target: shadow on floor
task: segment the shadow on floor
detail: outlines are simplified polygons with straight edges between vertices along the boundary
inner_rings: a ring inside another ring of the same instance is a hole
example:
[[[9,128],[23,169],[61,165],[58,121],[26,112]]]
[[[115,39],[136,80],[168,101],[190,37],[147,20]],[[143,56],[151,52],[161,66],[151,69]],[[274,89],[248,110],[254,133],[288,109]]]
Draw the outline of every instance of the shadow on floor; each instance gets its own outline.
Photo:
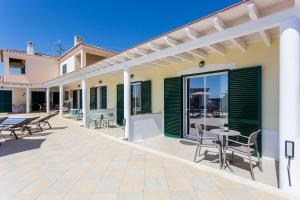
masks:
[[[184,145],[195,146],[197,145],[197,143],[191,140],[181,140],[183,139],[179,140],[179,144],[180,143]]]
[[[50,132],[44,131],[42,132],[32,132],[32,135],[29,135],[27,134],[22,137],[31,137],[42,136],[46,136],[51,134],[54,132]]]
[[[1,142],[0,151],[0,157],[22,152],[31,150],[36,149],[41,147],[41,144],[47,139],[20,139],[16,140],[14,139],[10,139],[3,142]]]

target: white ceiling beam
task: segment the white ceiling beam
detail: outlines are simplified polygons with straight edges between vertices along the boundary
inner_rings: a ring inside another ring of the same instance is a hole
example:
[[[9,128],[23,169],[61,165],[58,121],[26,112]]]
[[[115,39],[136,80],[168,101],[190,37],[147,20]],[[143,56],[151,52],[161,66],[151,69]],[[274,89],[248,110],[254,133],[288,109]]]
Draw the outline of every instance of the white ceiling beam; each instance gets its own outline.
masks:
[[[161,51],[161,47],[160,46],[155,44],[156,43],[149,42],[148,45],[151,50],[157,52],[157,51]]]
[[[160,46],[150,42],[149,41],[148,45],[151,50],[157,52],[161,51],[161,47]],[[164,58],[159,59],[167,62],[170,62],[176,64],[178,64],[181,60],[180,61],[177,57],[177,61],[169,61],[171,60]],[[176,57],[173,58],[176,59]]]
[[[168,36],[164,36],[164,40],[166,43],[168,45],[173,47],[178,45],[179,44],[181,43],[177,40]],[[174,57],[185,60],[189,62],[193,62],[194,59],[192,55],[190,56],[174,55]]]
[[[198,49],[196,49],[189,52],[196,56],[198,56],[204,59],[207,59],[208,54],[206,53],[208,52]]]
[[[215,28],[220,32],[225,30],[226,28],[226,26],[222,20],[218,17],[214,17],[212,20]],[[236,38],[232,38],[234,39],[229,40],[237,46],[243,51],[246,51],[246,43],[241,40],[242,39]]]
[[[193,40],[195,40],[199,38],[200,37],[201,37],[200,33],[196,32],[196,31],[189,27],[187,27],[186,29],[185,27],[185,32],[188,38],[189,38]],[[207,59],[207,54],[208,56],[207,52],[203,51],[203,50],[196,49],[189,52],[196,56],[200,56],[202,58]]]
[[[122,63],[123,62],[125,62],[129,59],[125,59],[124,57],[119,56],[115,56],[114,59],[115,59]]]
[[[126,52],[122,55],[124,55],[124,57],[131,59],[136,59],[138,57],[133,56],[133,55]]]
[[[158,66],[162,68],[166,68],[166,66],[158,63],[154,61],[150,62],[148,62],[154,65]]]
[[[140,48],[135,48],[134,51],[138,54],[144,56],[144,55],[148,55],[150,53],[148,51]]]
[[[180,59],[176,57],[167,57],[169,58],[165,58],[161,59],[161,60],[175,64],[177,64],[181,62],[181,59]]]
[[[199,38],[200,37],[201,37],[200,33],[196,32],[196,31],[189,27],[187,27],[186,29],[185,27],[185,32],[188,37],[193,40],[195,40]]]
[[[168,36],[164,36],[164,41],[165,41],[167,45],[175,47],[173,46],[175,46],[181,43],[177,40]]]
[[[226,52],[226,50],[222,45],[218,44],[212,44],[214,45],[210,45],[209,48],[214,51],[223,56],[225,56]]]
[[[260,17],[259,11],[258,10],[254,3],[252,3],[247,5],[248,10],[248,14],[251,20],[254,21],[259,19]],[[271,46],[271,38],[270,34],[266,31],[265,30],[261,30],[260,32],[259,30],[259,33],[266,46]]]
[[[184,43],[179,44],[176,48],[168,48],[164,49],[159,52],[155,52],[145,56],[131,60],[127,61],[127,62],[114,65],[114,66],[99,70],[97,73],[89,74],[86,72],[81,73],[80,76],[73,77],[69,79],[62,77],[49,81],[43,84],[44,87],[53,87],[57,86],[61,84],[66,84],[81,80],[86,79],[93,77],[102,75],[116,71],[120,71],[124,70],[125,65],[129,66],[133,66],[143,64],[141,63],[151,62],[158,59],[189,51],[200,48],[203,48],[213,44],[228,40],[232,38],[236,38],[255,33],[260,32],[258,31],[274,28],[280,26],[283,21],[284,20],[291,17],[300,17],[300,7],[292,7],[277,13],[262,17],[255,21],[246,22],[242,24],[226,29],[225,31],[213,33],[209,35],[206,35],[195,40],[188,41]],[[99,63],[94,64],[99,67],[101,67]]]
[[[187,61],[189,62],[193,62],[194,60],[194,59],[193,55],[192,55],[188,53],[183,53],[181,54],[177,54],[176,57]]]

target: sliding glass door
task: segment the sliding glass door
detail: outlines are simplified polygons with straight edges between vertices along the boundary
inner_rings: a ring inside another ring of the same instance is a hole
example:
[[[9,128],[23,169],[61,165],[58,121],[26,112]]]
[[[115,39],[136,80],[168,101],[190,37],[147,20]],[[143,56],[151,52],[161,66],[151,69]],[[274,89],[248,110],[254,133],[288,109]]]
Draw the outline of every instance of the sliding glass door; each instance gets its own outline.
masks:
[[[221,127],[227,125],[228,107],[228,75],[226,71],[221,73],[216,73],[200,75],[190,76],[185,77],[184,108],[185,132],[184,136],[188,138],[192,138],[198,135],[195,126],[196,123],[201,124],[204,130],[209,130],[215,128]]]
[[[142,109],[141,104],[141,83],[139,82],[137,83],[132,83],[131,86],[131,114],[134,115],[141,114]]]

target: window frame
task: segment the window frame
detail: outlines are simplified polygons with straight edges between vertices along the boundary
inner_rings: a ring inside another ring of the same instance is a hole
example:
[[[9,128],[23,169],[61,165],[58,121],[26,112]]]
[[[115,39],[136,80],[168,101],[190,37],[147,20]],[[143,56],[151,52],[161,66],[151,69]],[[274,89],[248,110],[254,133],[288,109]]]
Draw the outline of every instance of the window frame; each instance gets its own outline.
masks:
[[[138,115],[142,113],[142,90],[141,92],[142,88],[142,82],[135,82],[131,83],[131,114],[134,115]],[[138,104],[135,98],[133,98],[133,91],[136,87],[134,86],[139,86],[139,97],[137,98],[139,101],[139,105],[141,106],[137,107],[136,105]],[[133,102],[134,100],[134,104]],[[137,109],[138,108],[140,109]]]
[[[7,59],[9,60],[8,63],[9,71],[8,69],[9,73],[9,74],[16,75],[26,75],[26,60],[17,58],[10,57],[10,58]],[[18,60],[23,62],[23,67],[11,66],[11,59]],[[12,69],[18,69],[18,68],[22,71],[19,73],[12,72]]]
[[[66,63],[62,65],[62,75],[67,74],[67,63]]]
[[[69,101],[70,99],[70,91],[69,90],[65,90],[64,93],[64,101]],[[68,94],[67,96],[67,100],[66,97],[66,92]]]

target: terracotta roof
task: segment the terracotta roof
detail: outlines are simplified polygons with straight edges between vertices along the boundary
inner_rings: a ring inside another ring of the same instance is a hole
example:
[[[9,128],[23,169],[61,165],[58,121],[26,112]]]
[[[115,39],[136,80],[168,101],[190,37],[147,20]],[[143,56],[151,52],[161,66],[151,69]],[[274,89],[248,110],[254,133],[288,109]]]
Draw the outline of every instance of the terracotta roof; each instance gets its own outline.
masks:
[[[33,55],[26,54],[28,53],[26,51],[16,50],[6,49],[2,49],[0,50],[1,56],[4,51],[6,52],[13,53],[15,53],[24,55],[35,56],[42,57],[44,58],[57,59],[57,57],[46,54],[40,53],[36,53]]]
[[[116,52],[109,50],[99,47],[84,43],[80,43],[78,44],[75,46],[74,46],[66,51],[67,52],[63,52],[65,53],[59,57],[58,60],[61,60],[62,59],[76,48],[80,46],[85,46],[93,48],[97,50],[100,50],[111,53],[115,55],[119,53],[117,52]]]

